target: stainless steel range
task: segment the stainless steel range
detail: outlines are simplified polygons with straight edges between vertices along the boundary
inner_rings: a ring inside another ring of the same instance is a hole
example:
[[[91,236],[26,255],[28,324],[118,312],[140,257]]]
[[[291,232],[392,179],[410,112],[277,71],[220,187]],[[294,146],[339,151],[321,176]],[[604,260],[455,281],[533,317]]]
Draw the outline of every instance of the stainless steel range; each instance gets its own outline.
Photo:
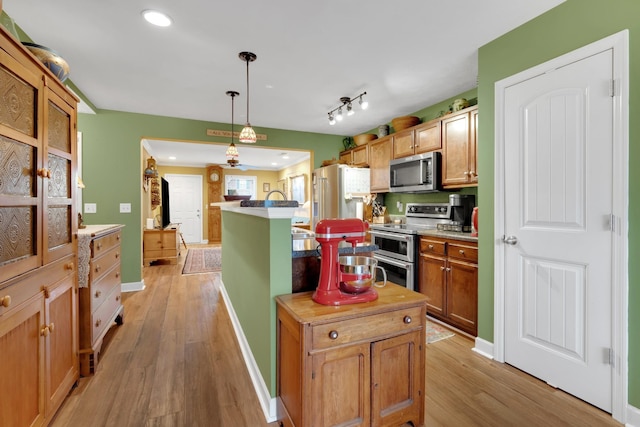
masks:
[[[407,203],[405,213],[406,221],[402,224],[389,223],[385,224],[370,224],[370,232],[372,243],[378,246],[379,250],[374,253],[374,258],[378,259],[378,264],[386,270],[389,281],[402,285],[412,290],[417,290],[417,263],[418,259],[419,231],[427,229],[436,229],[438,224],[447,225],[452,224],[452,207],[447,203]]]

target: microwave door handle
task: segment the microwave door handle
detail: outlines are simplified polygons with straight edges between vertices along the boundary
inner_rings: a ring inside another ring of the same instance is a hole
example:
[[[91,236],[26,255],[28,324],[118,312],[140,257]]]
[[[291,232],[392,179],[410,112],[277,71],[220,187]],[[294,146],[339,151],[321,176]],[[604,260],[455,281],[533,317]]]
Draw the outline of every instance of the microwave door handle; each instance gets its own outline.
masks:
[[[392,187],[396,186],[397,180],[397,170],[393,169],[392,171],[391,169],[391,187]]]
[[[420,163],[421,184],[423,184],[427,183],[428,179],[428,171],[429,169],[427,164],[429,160],[421,160]]]

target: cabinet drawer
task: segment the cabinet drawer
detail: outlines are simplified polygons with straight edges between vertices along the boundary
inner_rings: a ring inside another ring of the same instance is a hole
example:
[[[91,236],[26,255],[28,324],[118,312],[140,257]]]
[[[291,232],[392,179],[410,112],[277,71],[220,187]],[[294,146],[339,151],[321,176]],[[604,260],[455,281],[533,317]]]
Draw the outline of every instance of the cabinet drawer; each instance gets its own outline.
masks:
[[[114,266],[120,263],[120,245],[112,248],[101,256],[90,261],[90,269],[89,280],[92,284],[97,280]]]
[[[420,306],[408,309],[400,310],[347,320],[338,322],[319,325],[313,327],[312,336],[312,350],[319,350],[363,340],[368,340],[377,339],[386,335],[401,333],[408,330],[420,327],[422,323]]]
[[[48,266],[44,267],[15,279],[8,282],[8,285],[0,290],[0,316],[10,311],[33,296],[44,290],[49,290],[48,284],[53,284],[57,283],[64,278],[72,274],[76,271],[75,256],[69,256],[55,262]]]
[[[420,243],[420,253],[426,254],[441,255],[445,256],[445,242],[436,240],[432,240],[423,238],[421,238]]]
[[[457,243],[450,242],[448,246],[448,256],[455,259],[462,260],[476,264],[477,264],[478,260],[478,253],[477,246],[466,245]]]
[[[115,314],[119,309],[121,305],[121,290],[119,286],[114,288],[111,294],[110,293],[104,302],[91,316],[92,326],[92,342],[95,342],[110,325]]]
[[[93,312],[100,307],[113,290],[113,288],[121,285],[121,270],[120,265],[116,265],[116,266],[95,282],[91,284],[91,311]]]
[[[121,241],[121,231],[118,231],[93,240],[91,248],[92,252],[92,258],[97,258],[114,247],[120,245]]]

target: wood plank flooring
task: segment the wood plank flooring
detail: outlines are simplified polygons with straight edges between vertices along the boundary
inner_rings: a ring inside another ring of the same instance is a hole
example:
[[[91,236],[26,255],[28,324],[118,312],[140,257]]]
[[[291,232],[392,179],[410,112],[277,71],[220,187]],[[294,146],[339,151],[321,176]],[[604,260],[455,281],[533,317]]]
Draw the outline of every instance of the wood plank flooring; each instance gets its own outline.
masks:
[[[277,427],[278,423],[266,423],[241,355],[226,308],[219,294],[220,273],[181,275],[184,250],[178,265],[156,265],[144,268],[145,291],[124,294],[125,319],[123,326],[111,328],[103,346],[97,371],[94,376],[80,379],[77,387],[72,390],[50,426],[56,427],[85,427],[104,426],[133,427],[197,427]],[[489,360],[471,351],[473,341],[457,334],[452,338],[427,345],[426,426],[620,426],[610,416],[509,366]]]

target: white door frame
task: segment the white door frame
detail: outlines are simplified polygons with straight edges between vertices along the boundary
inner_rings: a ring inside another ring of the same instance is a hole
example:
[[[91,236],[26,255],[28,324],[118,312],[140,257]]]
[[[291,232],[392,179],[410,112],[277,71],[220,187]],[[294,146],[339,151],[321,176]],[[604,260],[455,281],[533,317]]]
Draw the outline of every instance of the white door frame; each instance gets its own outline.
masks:
[[[614,74],[613,161],[613,210],[615,231],[612,235],[613,246],[612,261],[613,276],[612,281],[612,344],[614,355],[612,382],[612,415],[614,419],[624,423],[627,417],[628,387],[628,209],[629,186],[628,167],[628,128],[629,54],[628,29],[620,32],[514,75],[495,83],[495,132],[494,231],[494,359],[504,363],[505,355],[505,246],[501,239],[505,234],[505,149],[504,118],[505,106],[504,101],[506,88],[520,82],[605,50],[613,49]]]

